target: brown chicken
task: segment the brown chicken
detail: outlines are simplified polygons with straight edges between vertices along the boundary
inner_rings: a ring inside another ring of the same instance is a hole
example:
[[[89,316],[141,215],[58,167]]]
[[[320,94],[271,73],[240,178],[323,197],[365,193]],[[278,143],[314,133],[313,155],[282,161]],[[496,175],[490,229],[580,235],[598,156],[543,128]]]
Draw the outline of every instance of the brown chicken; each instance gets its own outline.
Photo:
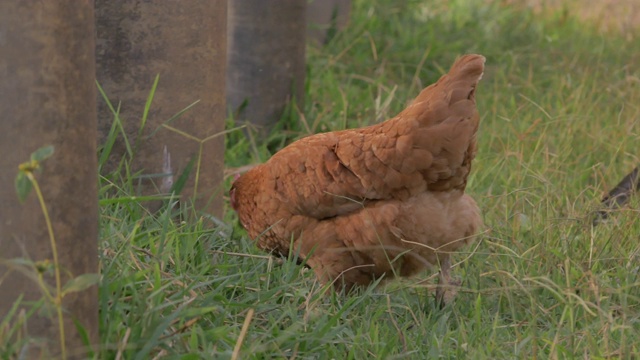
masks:
[[[431,265],[441,265],[440,284],[436,293],[438,301],[447,301],[453,294],[444,290],[458,284],[450,276],[450,254],[468,243],[477,233],[482,224],[480,212],[474,200],[464,193],[472,161],[476,153],[476,136],[479,120],[475,99],[476,87],[483,74],[485,58],[479,55],[467,55],[458,59],[449,72],[432,85],[423,90],[409,106],[395,117],[379,124],[361,128],[318,134],[298,140],[275,154],[269,161],[253,168],[235,181],[230,191],[231,205],[238,214],[241,223],[262,250],[287,256],[290,251],[299,253],[323,283],[333,281],[337,288],[366,285],[380,277],[410,276]]]

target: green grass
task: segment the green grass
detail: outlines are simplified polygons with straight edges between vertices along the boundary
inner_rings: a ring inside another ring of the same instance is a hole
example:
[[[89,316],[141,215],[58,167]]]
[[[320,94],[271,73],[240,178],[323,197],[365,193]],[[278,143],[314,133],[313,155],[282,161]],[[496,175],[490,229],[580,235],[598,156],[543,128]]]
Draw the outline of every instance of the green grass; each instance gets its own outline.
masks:
[[[131,179],[105,175],[101,185],[100,256],[103,279],[100,289],[101,345],[95,356],[107,359],[179,358],[184,359],[230,358],[237,347],[241,358],[320,358],[353,359],[376,358],[580,358],[631,357],[640,355],[640,255],[637,203],[613,216],[612,220],[592,230],[588,216],[603,194],[638,162],[640,78],[640,46],[611,34],[601,34],[573,17],[571,11],[537,16],[525,8],[468,0],[451,1],[445,6],[438,1],[355,1],[349,27],[324,48],[308,48],[307,98],[301,113],[289,111],[267,142],[257,142],[238,131],[227,135],[226,165],[233,167],[264,160],[291,140],[312,133],[365,125],[393,116],[423,87],[436,80],[462,53],[475,52],[487,56],[487,70],[477,93],[482,118],[478,154],[468,188],[483,210],[487,231],[479,241],[454,258],[462,263],[454,270],[463,280],[463,290],[453,304],[440,311],[434,305],[431,274],[366,289],[355,295],[325,294],[310,272],[294,263],[277,261],[259,252],[238,225],[231,209],[226,210],[225,225],[211,229],[205,219],[177,222],[169,207],[151,215],[129,196],[135,193]]]

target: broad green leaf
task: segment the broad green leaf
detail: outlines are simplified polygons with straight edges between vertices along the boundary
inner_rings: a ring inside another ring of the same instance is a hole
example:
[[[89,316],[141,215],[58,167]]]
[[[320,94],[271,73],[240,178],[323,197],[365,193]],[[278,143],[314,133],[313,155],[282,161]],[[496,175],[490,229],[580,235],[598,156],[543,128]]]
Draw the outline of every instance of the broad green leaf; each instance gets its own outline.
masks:
[[[40,162],[52,156],[54,152],[54,146],[50,145],[48,146],[42,147],[37,150],[31,154],[31,160],[34,160]]]
[[[62,296],[63,296],[69,293],[82,291],[94,285],[99,283],[100,279],[100,275],[93,273],[89,273],[87,274],[83,274],[79,276],[68,281],[65,285],[62,290]]]
[[[15,179],[15,186],[16,192],[20,201],[20,202],[24,202],[29,194],[32,188],[32,183],[24,172],[20,171],[17,175]]]
[[[22,267],[33,268],[35,267],[35,263],[31,260],[26,258],[22,258],[2,259],[0,257],[0,264],[6,266]]]

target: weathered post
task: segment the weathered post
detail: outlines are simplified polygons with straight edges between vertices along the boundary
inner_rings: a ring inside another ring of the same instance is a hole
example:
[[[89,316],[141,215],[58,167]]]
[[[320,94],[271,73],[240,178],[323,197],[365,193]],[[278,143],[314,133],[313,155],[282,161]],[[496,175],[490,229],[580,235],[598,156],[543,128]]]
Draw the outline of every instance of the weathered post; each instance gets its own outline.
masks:
[[[250,122],[264,135],[282,116],[287,104],[295,98],[298,106],[302,107],[304,91],[305,71],[306,0],[281,0],[276,2],[260,0],[229,0],[229,28],[227,90],[227,99],[230,109],[235,113],[237,122],[241,123]]]
[[[222,215],[224,140],[222,136],[201,142],[223,131],[225,118],[226,0],[145,1],[139,0],[96,0],[97,44],[97,79],[114,104],[121,103],[120,116],[129,139],[137,138],[144,106],[155,78],[159,74],[159,82],[137,152],[133,159],[132,172],[141,172],[142,192],[148,195],[168,192],[172,183],[183,173],[192,159],[200,159],[199,176],[196,189],[196,165],[192,169],[188,182],[183,192],[183,200],[189,199],[197,192],[196,209],[218,216]],[[99,135],[104,139],[114,118],[104,100],[98,99]],[[195,105],[168,125],[173,129],[161,126],[173,116],[196,101]],[[124,146],[116,147],[112,156],[118,161],[124,154]]]
[[[307,35],[309,39],[316,41],[321,44],[324,44],[331,40],[337,31],[342,30],[347,24],[349,17],[351,5],[351,0],[312,0],[308,3],[307,12]]]
[[[92,1],[1,1],[0,4],[0,116],[0,267],[0,319],[8,319],[11,325],[17,324],[37,300],[45,299],[39,310],[30,316],[13,339],[2,339],[28,358],[86,358],[88,353],[81,335],[76,329],[75,320],[84,328],[92,345],[98,342],[98,319],[97,286],[93,285],[86,289],[76,285],[75,292],[65,292],[60,313],[56,309],[61,287],[71,279],[87,273],[97,274],[97,237],[98,215],[97,192],[94,8]],[[23,204],[19,201],[14,184],[19,165],[29,160],[31,153],[44,146],[54,146],[54,154],[41,164],[41,171],[34,172],[51,225],[50,232],[36,191],[31,191]],[[10,310],[14,304],[19,304],[19,309],[11,314]],[[40,274],[43,282],[37,283]]]

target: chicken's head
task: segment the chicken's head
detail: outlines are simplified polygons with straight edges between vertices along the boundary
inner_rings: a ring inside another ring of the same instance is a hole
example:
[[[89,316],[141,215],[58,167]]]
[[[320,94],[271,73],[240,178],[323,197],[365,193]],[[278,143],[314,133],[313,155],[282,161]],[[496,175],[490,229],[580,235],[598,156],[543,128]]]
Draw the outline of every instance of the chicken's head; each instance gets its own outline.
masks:
[[[230,203],[231,206],[238,215],[241,225],[248,230],[250,229],[252,211],[254,210],[250,204],[253,204],[252,197],[254,187],[248,185],[246,180],[247,176],[242,176],[239,174],[234,175],[234,181],[229,191]]]
[[[236,196],[236,190],[235,183],[238,179],[240,176],[240,174],[236,174],[235,176],[234,174],[234,181],[229,192],[230,199],[230,203],[233,209],[237,212],[238,210],[237,205],[238,207]]]

